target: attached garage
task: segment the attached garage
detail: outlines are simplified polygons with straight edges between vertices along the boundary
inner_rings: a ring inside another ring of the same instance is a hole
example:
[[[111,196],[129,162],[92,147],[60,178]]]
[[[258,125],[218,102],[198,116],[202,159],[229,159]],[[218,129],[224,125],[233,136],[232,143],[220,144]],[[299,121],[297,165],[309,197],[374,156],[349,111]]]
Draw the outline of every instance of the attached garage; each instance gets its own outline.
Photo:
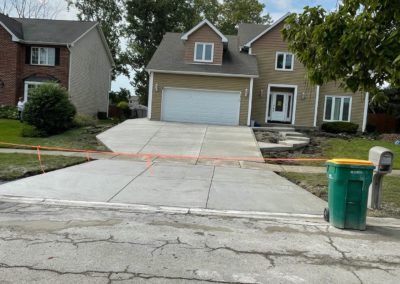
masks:
[[[241,93],[237,91],[205,90],[197,89],[175,88],[171,88],[165,87],[162,93],[162,97],[161,120],[167,121],[199,123],[230,125],[239,125],[241,98]]]

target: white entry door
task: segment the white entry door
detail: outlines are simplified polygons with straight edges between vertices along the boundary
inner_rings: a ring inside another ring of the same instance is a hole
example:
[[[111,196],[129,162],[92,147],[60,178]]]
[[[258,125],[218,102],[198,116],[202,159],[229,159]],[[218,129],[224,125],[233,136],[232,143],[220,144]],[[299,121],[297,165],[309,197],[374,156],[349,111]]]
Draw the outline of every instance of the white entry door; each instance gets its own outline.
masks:
[[[224,91],[215,91],[188,89],[164,88],[162,98],[162,102],[161,119],[165,121],[201,123],[228,125],[239,125],[240,105],[240,92]]]
[[[289,122],[291,121],[292,111],[293,99],[293,95],[289,93],[275,92],[276,93],[271,93],[271,97],[270,104],[271,102],[270,111],[270,120],[273,121],[285,122]]]

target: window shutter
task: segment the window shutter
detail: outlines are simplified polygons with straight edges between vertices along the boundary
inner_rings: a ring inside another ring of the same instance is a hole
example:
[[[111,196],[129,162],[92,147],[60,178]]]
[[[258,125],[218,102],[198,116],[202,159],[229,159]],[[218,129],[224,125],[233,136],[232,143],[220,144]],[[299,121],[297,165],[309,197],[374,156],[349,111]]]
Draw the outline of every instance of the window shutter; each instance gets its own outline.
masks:
[[[58,66],[60,65],[60,48],[55,48],[55,65]]]
[[[31,62],[31,46],[26,46],[25,53],[25,64],[30,64]]]

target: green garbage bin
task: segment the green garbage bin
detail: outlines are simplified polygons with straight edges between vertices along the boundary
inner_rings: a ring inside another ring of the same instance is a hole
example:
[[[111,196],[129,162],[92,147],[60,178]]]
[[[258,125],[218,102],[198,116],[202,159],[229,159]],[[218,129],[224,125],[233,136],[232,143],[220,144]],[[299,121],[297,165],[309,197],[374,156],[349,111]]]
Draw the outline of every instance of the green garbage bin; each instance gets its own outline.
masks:
[[[328,189],[328,212],[324,212],[325,219],[329,220],[330,224],[338,228],[365,230],[366,226],[366,216],[367,210],[368,192],[372,179],[374,166],[372,162],[363,160],[347,159],[333,159],[326,162],[327,170],[327,175],[329,180]]]

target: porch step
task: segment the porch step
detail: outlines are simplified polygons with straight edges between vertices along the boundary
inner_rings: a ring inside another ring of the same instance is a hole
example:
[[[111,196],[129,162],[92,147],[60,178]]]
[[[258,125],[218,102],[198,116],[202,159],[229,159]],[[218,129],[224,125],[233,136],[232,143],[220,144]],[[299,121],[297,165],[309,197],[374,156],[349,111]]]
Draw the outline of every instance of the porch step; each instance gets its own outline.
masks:
[[[267,131],[274,132],[295,132],[295,128],[291,127],[253,127],[253,130]]]
[[[262,150],[272,152],[279,152],[291,150],[293,149],[291,146],[279,144],[273,143],[258,142],[259,148]]]
[[[288,131],[281,131],[280,134],[281,137],[285,138],[289,138],[294,136],[295,137],[306,137],[306,135],[300,132],[292,131],[286,132]]]
[[[290,137],[285,137],[287,138],[283,141],[288,140],[290,140],[301,141],[309,143],[310,142],[310,138],[302,136],[288,136]]]
[[[279,141],[279,144],[287,146],[289,146],[294,149],[296,149],[304,147],[308,145],[309,143],[310,142],[295,140],[286,140],[282,141]]]

